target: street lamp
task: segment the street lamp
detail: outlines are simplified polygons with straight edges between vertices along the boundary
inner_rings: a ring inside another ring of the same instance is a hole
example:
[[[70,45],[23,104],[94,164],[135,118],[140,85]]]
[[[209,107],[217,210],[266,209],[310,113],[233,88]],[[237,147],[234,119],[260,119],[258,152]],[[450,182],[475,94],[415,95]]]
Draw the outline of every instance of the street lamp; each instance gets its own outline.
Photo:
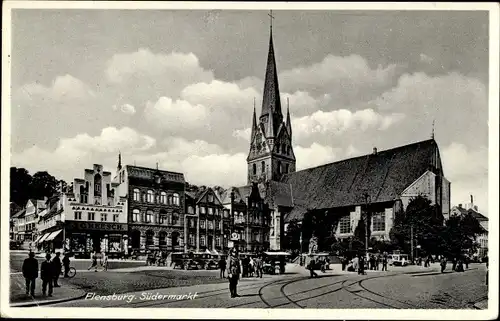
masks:
[[[371,204],[371,198],[369,194],[368,193],[364,193],[363,195],[365,202],[365,211],[364,215],[365,229],[365,254],[367,257],[368,259],[368,206],[370,202]]]

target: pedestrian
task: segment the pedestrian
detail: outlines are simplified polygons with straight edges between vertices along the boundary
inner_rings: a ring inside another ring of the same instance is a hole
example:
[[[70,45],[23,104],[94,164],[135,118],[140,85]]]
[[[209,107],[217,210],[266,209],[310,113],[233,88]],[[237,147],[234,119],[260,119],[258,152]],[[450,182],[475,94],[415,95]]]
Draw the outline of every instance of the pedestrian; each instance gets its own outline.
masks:
[[[54,275],[53,266],[50,260],[51,260],[51,254],[47,252],[46,257],[46,261],[42,262],[40,271],[40,275],[42,280],[42,292],[43,296],[45,296],[47,292],[47,285],[48,287],[48,296],[52,298],[53,289],[53,285],[52,281]]]
[[[253,257],[250,257],[249,264],[249,276],[252,277],[253,277],[254,273],[255,263]]]
[[[38,262],[35,258],[35,252],[29,252],[29,257],[24,260],[22,268],[23,277],[25,278],[26,286],[26,295],[30,295],[34,298],[35,288],[36,279],[38,276]]]
[[[53,287],[60,287],[59,283],[58,285],[58,280],[61,272],[61,268],[62,266],[60,256],[60,252],[57,252],[55,257],[52,259],[53,277]]]
[[[225,278],[226,261],[221,257],[218,263],[218,264],[220,271],[220,278]]]
[[[443,256],[441,260],[441,273],[445,273],[443,272],[445,271],[447,262],[445,257]]]
[[[262,255],[259,258],[259,259],[257,263],[257,270],[259,278],[262,278],[263,276],[263,271],[264,259]]]
[[[425,260],[424,267],[426,268],[430,266],[430,258],[428,255]]]
[[[68,275],[70,267],[70,263],[69,252],[65,253],[64,258],[63,257],[62,261],[64,268],[64,276],[65,278],[69,276]]]
[[[387,271],[388,259],[387,255],[385,253],[384,256],[382,258],[382,271]]]
[[[230,252],[226,263],[229,282],[230,297],[233,298],[240,296],[237,293],[237,285],[241,271],[241,265],[236,248],[232,248]]]
[[[358,270],[358,274],[363,275],[366,273],[364,272],[365,266],[365,260],[364,255],[359,255],[359,260],[358,258],[359,263]]]
[[[95,272],[97,272],[97,255],[95,251],[94,251],[91,257],[91,266],[87,269],[90,270],[93,268],[95,268]]]
[[[468,270],[469,262],[469,256],[465,256],[464,261],[466,269]]]
[[[345,257],[341,257],[342,271],[345,271],[346,269],[347,264],[346,259]]]
[[[108,257],[105,251],[104,253],[103,251],[102,255],[102,259],[101,264],[105,272],[106,271],[108,270]]]
[[[452,271],[455,271],[456,270],[457,260],[455,257],[453,257],[452,262]]]
[[[313,257],[311,257],[310,264],[309,262],[308,268],[310,272],[310,278],[316,277],[318,276],[315,272],[314,270],[316,263]]]

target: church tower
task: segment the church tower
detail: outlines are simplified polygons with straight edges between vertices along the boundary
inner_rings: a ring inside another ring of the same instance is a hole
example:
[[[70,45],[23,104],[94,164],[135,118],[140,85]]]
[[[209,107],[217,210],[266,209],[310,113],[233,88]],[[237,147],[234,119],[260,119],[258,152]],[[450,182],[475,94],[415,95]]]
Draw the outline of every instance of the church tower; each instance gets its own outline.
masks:
[[[247,158],[248,170],[248,184],[272,180],[279,181],[284,174],[295,171],[296,162],[292,146],[292,128],[290,118],[289,109],[287,105],[287,113],[286,124],[282,113],[277,71],[274,52],[272,32],[272,14],[271,21],[269,47],[265,77],[261,114],[258,121],[256,117],[255,104],[253,114],[249,154]]]

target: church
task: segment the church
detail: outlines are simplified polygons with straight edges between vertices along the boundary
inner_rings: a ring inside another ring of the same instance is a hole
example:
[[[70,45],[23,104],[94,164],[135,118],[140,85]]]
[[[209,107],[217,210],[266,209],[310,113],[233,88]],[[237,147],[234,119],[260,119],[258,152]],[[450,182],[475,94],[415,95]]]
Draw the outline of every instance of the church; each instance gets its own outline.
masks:
[[[266,239],[271,250],[283,249],[284,235],[288,223],[294,221],[301,223],[307,215],[322,212],[338,222],[332,231],[337,239],[347,238],[352,236],[360,220],[364,219],[364,212],[369,211],[371,219],[369,225],[371,236],[381,240],[389,240],[389,235],[396,213],[405,209],[411,199],[416,196],[423,195],[439,206],[445,218],[450,214],[450,182],[445,178],[438,146],[434,138],[382,151],[373,148],[373,152],[366,155],[339,161],[312,168],[296,171],[296,160],[293,148],[292,126],[289,108],[287,107],[285,120],[282,109],[271,26],[261,112],[258,120],[254,105],[249,151],[247,159],[247,185],[228,189],[221,198],[224,206],[232,211],[235,206],[242,206],[256,202],[263,202],[269,211],[270,221],[270,229]]]

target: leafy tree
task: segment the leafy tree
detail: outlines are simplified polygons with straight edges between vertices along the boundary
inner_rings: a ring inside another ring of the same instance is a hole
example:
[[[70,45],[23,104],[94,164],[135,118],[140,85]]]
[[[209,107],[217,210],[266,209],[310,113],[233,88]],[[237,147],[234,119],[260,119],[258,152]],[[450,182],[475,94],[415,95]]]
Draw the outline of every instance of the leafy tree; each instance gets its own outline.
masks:
[[[474,253],[477,249],[478,245],[475,238],[484,231],[479,222],[472,215],[469,211],[466,215],[453,215],[446,223],[443,235],[444,241],[441,247],[441,252],[449,257],[459,257],[466,253]]]
[[[58,180],[47,172],[46,171],[42,171],[34,174],[31,184],[31,197],[35,199],[42,199],[45,197],[49,197],[56,193],[58,189]]]
[[[288,223],[284,238],[284,249],[289,250],[300,250],[300,241],[301,227],[299,223],[300,223],[298,219],[293,219]]]
[[[30,190],[30,186],[33,178],[26,169],[22,168],[10,167],[10,201],[13,202],[22,207],[24,207],[31,196]]]

